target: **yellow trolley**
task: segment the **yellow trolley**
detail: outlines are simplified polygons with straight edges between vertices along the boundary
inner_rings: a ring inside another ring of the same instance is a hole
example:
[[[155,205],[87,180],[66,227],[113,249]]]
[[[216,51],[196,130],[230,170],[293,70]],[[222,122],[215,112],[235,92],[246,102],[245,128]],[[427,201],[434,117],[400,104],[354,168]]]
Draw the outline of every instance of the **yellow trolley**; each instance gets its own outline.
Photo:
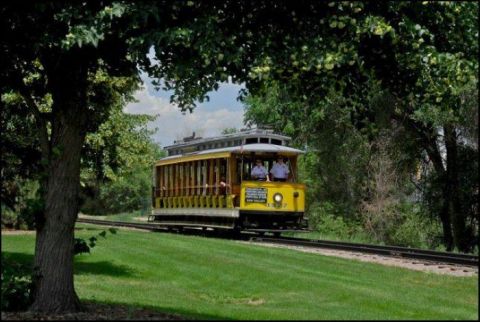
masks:
[[[189,137],[166,148],[169,155],[157,161],[154,169],[153,210],[149,220],[166,226],[189,227],[206,227],[228,229],[278,232],[288,230],[296,230],[305,227],[306,223],[303,218],[305,206],[305,186],[297,181],[297,157],[304,152],[287,146],[290,138],[286,136],[275,134],[271,131],[257,129],[208,139]],[[289,172],[285,181],[276,181],[269,172],[281,157]],[[263,182],[252,177],[252,170],[258,159],[270,175]]]

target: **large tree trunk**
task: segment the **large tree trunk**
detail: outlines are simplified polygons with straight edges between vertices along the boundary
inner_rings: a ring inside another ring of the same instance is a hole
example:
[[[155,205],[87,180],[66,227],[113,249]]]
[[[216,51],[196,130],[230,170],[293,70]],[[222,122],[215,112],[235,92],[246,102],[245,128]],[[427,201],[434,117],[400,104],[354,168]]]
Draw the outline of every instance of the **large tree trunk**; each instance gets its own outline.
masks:
[[[75,55],[56,61],[50,70],[49,81],[52,91],[53,103],[52,110],[51,135],[48,154],[48,165],[46,169],[46,178],[43,186],[45,206],[44,216],[37,219],[37,236],[36,240],[33,277],[34,285],[34,302],[31,307],[30,311],[54,313],[73,312],[80,310],[80,303],[74,289],[74,227],[78,212],[78,198],[80,182],[80,156],[85,137],[85,127],[87,115],[86,104],[86,84],[87,76],[86,69],[75,65]]]
[[[445,184],[446,195],[445,196],[445,202],[448,206],[450,216],[453,230],[453,241],[455,246],[459,250],[464,252],[469,251],[469,235],[466,231],[465,215],[461,212],[460,201],[460,187],[458,175],[458,164],[457,160],[458,156],[457,145],[457,137],[455,129],[452,125],[445,125],[444,130],[445,144],[447,155],[447,170]]]
[[[53,156],[48,172],[47,190],[45,194],[45,207],[44,222],[37,227],[37,233],[34,268],[35,290],[35,301],[31,309],[35,311],[50,312],[71,312],[79,310],[79,302],[75,293],[73,280],[74,232],[74,227],[78,212],[79,171],[80,167],[80,153],[82,146],[83,138],[78,129],[66,121],[63,125],[63,133],[58,133],[58,143],[56,147],[61,150],[59,157]]]
[[[37,235],[35,251],[34,271],[35,291],[35,301],[30,310],[46,312],[70,312],[79,310],[79,302],[75,293],[73,280],[74,232],[74,227],[78,212],[78,202],[80,163],[80,154],[84,137],[72,116],[63,117],[52,151],[51,163],[48,170],[48,178],[45,195],[45,206],[44,221],[37,226]]]
[[[436,141],[436,135],[433,134],[433,130],[424,136],[426,149],[440,180],[442,198],[441,203],[441,209],[439,214],[442,224],[443,229],[444,243],[448,251],[454,250],[454,247],[462,251],[468,251],[469,237],[466,231],[466,227],[465,218],[461,212],[460,201],[460,188],[458,175],[457,148],[457,138],[454,126],[450,125],[444,125],[443,130],[446,156],[446,161],[444,166],[441,154]]]
[[[453,251],[454,243],[452,231],[452,227],[450,214],[449,191],[448,187],[446,183],[446,177],[442,174],[441,182],[442,188],[442,200],[438,202],[442,203],[440,212],[439,216],[442,223],[443,234],[444,244],[447,251]]]
[[[439,179],[439,183],[441,186],[441,191],[442,199],[438,201],[441,203],[441,209],[439,215],[442,224],[443,234],[443,241],[446,248],[449,251],[453,250],[454,244],[452,229],[450,199],[450,190],[448,185],[447,170],[443,164],[442,157],[437,142],[437,135],[435,129],[425,127],[419,124],[412,125],[410,124],[412,130],[419,134],[425,149],[434,167],[436,173]]]

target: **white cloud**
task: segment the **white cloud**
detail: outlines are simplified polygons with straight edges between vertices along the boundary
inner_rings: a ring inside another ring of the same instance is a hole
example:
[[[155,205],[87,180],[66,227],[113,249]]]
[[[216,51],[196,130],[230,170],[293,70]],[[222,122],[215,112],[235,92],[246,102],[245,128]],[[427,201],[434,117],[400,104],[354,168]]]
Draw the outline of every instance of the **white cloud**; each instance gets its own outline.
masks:
[[[158,131],[153,138],[155,141],[163,146],[171,145],[174,141],[191,135],[194,130],[197,136],[207,137],[219,135],[223,129],[233,127],[240,129],[243,125],[243,108],[234,103],[234,97],[231,105],[237,105],[233,107],[228,106],[223,102],[218,105],[211,106],[215,103],[210,101],[209,108],[202,108],[202,104],[197,107],[192,113],[186,112],[184,115],[177,106],[170,103],[168,99],[150,94],[145,86],[134,95],[138,102],[129,104],[124,108],[125,112],[135,114],[145,114],[154,115],[159,114],[159,118],[150,124],[151,128],[157,127]],[[221,86],[219,92],[223,91]]]

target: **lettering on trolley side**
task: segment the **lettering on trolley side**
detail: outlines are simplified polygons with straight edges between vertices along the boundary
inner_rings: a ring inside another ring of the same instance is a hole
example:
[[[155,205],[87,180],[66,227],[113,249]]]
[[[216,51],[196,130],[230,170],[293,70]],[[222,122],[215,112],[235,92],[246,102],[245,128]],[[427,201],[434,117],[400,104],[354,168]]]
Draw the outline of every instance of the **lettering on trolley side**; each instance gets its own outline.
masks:
[[[265,188],[251,188],[247,187],[245,191],[245,202],[267,203],[267,189]]]

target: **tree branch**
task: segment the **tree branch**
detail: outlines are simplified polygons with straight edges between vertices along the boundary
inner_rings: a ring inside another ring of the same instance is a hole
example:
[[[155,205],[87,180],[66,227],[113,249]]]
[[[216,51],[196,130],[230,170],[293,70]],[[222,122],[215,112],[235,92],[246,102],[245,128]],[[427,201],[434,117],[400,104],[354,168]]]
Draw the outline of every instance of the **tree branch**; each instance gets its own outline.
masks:
[[[40,145],[42,154],[42,159],[48,160],[50,155],[49,142],[47,128],[47,121],[40,111],[37,104],[30,94],[26,86],[23,81],[20,82],[21,86],[19,88],[20,93],[24,99],[27,107],[34,115],[36,121],[37,127],[39,134]]]

